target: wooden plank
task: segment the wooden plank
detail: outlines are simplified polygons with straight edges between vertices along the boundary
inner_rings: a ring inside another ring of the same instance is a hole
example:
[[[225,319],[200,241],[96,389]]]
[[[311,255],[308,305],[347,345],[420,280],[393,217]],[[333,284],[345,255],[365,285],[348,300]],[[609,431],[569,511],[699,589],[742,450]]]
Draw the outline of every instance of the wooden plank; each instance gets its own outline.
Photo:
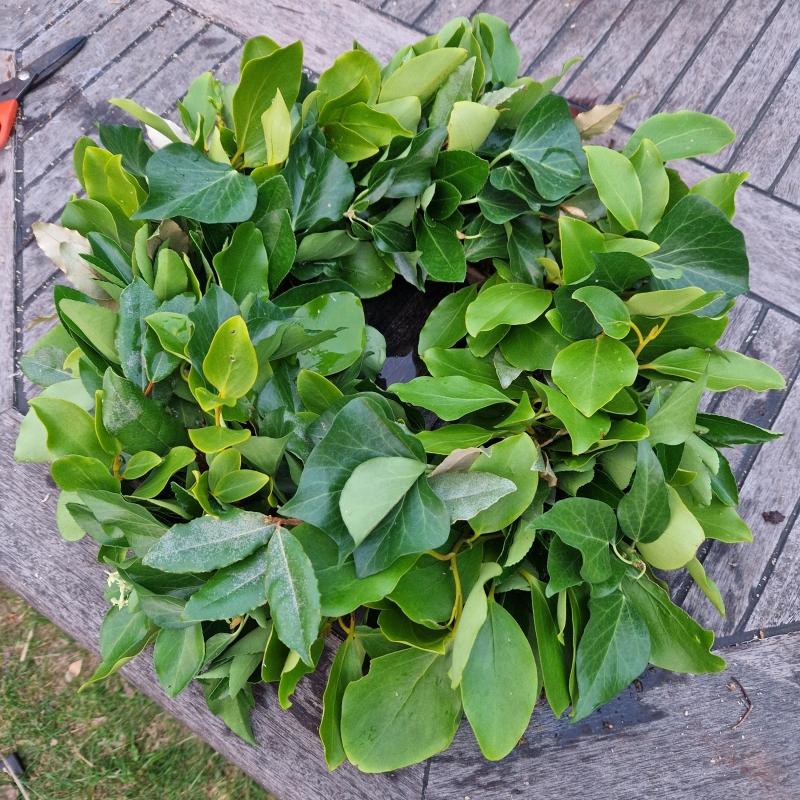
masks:
[[[588,107],[604,102],[634,64],[642,60],[651,47],[655,45],[660,31],[667,21],[680,0],[670,0],[655,5],[649,0],[636,0],[617,20],[605,40],[578,68],[562,92],[573,102]]]
[[[522,68],[524,74],[536,58],[540,55],[561,29],[583,4],[580,0],[536,0],[516,22],[512,31],[512,38],[520,51]],[[549,76],[537,69],[533,73],[534,78],[545,78]],[[561,53],[563,60],[577,54],[566,50]]]
[[[688,108],[703,111],[724,86],[729,77],[748,50],[759,30],[780,5],[780,0],[738,0],[725,16],[680,80],[659,107],[659,111],[670,112]],[[722,150],[723,154],[730,154],[730,145]]]
[[[754,123],[759,127],[762,123],[757,120],[762,105],[768,103],[771,91],[790,68],[796,54],[800,29],[800,16],[795,3],[783,3],[774,18],[757,42],[731,83],[710,111],[728,122],[741,140]],[[703,157],[701,161],[718,169],[724,169],[731,156],[731,147],[716,155]]]
[[[647,54],[631,77],[619,88],[614,99],[620,100],[633,95],[640,95],[639,99],[632,101],[625,111],[625,123],[635,127],[649,117],[674,79],[691,59],[695,50],[731,0],[703,0],[702,3],[685,2],[681,4],[657,43]]]
[[[128,96],[164,64],[188,41],[204,27],[204,20],[181,9],[176,9],[160,21],[156,15],[137,18],[137,37],[142,36],[120,59],[115,61],[95,80],[71,97],[54,118],[27,134],[23,140],[28,152],[38,154],[36,159],[28,159],[25,176],[26,190],[47,171],[49,165],[71,151],[73,143],[80,135],[92,131],[94,121],[108,117],[108,98],[123,95]]]
[[[795,149],[779,181],[774,189],[774,194],[783,199],[800,207],[800,157],[798,157],[798,149]],[[798,148],[798,142],[794,146]]]
[[[166,698],[153,672],[150,651],[131,663],[123,672],[126,678],[255,780],[283,800],[304,800],[321,797],[373,800],[377,797],[417,800],[422,792],[424,765],[419,765],[385,775],[362,775],[347,763],[331,774],[327,770],[317,732],[321,711],[321,698],[331,654],[338,641],[330,639],[323,667],[301,683],[290,712],[280,711],[274,687],[260,687],[257,692],[257,705],[252,715],[254,733],[261,746],[253,749],[225,729],[224,725],[207,711],[201,689],[195,684],[173,701]],[[105,577],[103,567],[96,562],[96,547],[92,542],[67,543],[60,539],[54,524],[56,492],[45,465],[18,465],[10,458],[20,416],[12,410],[0,415],[0,523],[5,534],[0,538],[0,580],[87,649],[98,653],[98,628],[108,605],[103,596]]]
[[[796,764],[796,734],[800,700],[796,672],[800,649],[800,635],[794,634],[746,644],[721,651],[728,661],[728,669],[722,674],[690,677],[649,669],[639,681],[640,692],[633,685],[596,713],[574,725],[556,721],[547,707],[539,705],[520,745],[498,765],[482,759],[469,726],[463,722],[450,749],[432,759],[425,800],[506,800],[517,797],[580,800],[587,798],[613,798],[621,800],[662,797],[728,800],[733,797],[776,798],[800,796],[800,772]],[[755,706],[742,726],[733,729],[746,710],[741,693],[732,681],[736,677]]]
[[[796,465],[796,454],[800,445],[800,426],[798,422],[800,411],[800,391],[796,386],[790,392],[772,427],[785,433],[783,437],[761,448],[742,486],[738,511],[753,532],[754,542],[718,546],[715,542],[705,562],[706,573],[718,584],[726,606],[727,618],[722,620],[703,594],[694,585],[689,591],[683,607],[703,625],[712,628],[720,635],[731,635],[745,625],[748,609],[785,525],[768,522],[762,514],[775,510],[789,518],[800,494],[800,470],[786,466]],[[782,325],[787,339],[784,348],[797,350],[800,333],[800,326],[785,317],[770,311],[759,334],[774,325],[770,339],[778,339]]]
[[[631,4],[631,0],[602,0],[604,1],[582,4],[558,32],[526,68],[523,58],[523,71],[543,77],[559,73],[564,61],[574,56],[589,57],[595,48],[603,39],[621,15],[625,14]],[[537,16],[535,9],[532,13]]]
[[[14,255],[16,235],[15,170],[15,142],[16,138],[13,134],[0,152],[0,413],[14,404],[14,383],[15,361],[14,357],[15,337],[15,294],[16,272]],[[0,51],[0,83],[10,78],[15,74],[14,52],[8,51]]]
[[[470,17],[478,10],[479,0],[440,0],[432,5],[416,22],[417,26],[428,33],[435,33],[451,19],[457,16],[465,16]],[[393,13],[388,7],[386,10]]]
[[[383,10],[397,20],[412,25],[431,5],[431,0],[389,0],[383,5]],[[452,4],[448,0],[440,5],[448,7]],[[459,15],[454,11],[453,15],[448,15],[447,19]],[[471,0],[466,1],[471,4]]]
[[[65,67],[40,86],[33,89],[24,99],[23,107],[26,131],[30,132],[49,118],[74,94],[104,70],[139,36],[168,12],[172,6],[165,0],[139,0],[133,3],[119,6],[107,4],[82,3],[52,27],[34,40],[22,53],[22,65],[27,64],[50,48],[72,36],[85,35],[89,37],[83,48]]]
[[[420,40],[420,34],[411,28],[351,0],[328,0],[323,4],[308,0],[195,0],[190,4],[192,9],[224,23],[229,28],[244,36],[250,37],[266,33],[280,43],[285,44],[303,37],[305,65],[318,74],[327,68],[341,52],[351,49],[354,36],[381,60],[387,61],[399,47]]]
[[[21,47],[32,37],[55,21],[72,6],[76,4],[76,0],[33,0],[29,2],[22,2],[18,0],[8,0],[2,4],[3,16],[3,23],[0,29],[0,47],[12,51]]]
[[[770,188],[786,161],[794,151],[797,140],[795,100],[800,90],[800,49],[795,56],[793,67],[787,76],[785,81],[749,138],[738,151],[731,166],[732,170],[740,171],[745,169],[751,173],[748,182],[765,190]],[[791,127],[793,135],[787,135],[787,126]]]
[[[484,0],[478,9],[483,13],[491,14],[499,17],[504,20],[511,28],[528,10],[536,5],[537,0]],[[567,0],[563,5],[576,6],[579,0]],[[512,30],[512,38],[517,42],[517,37]]]
[[[788,534],[782,551],[778,556],[774,555],[770,562],[775,565],[761,596],[747,625],[748,630],[757,630],[785,625],[795,625],[800,623],[800,529],[795,522]]]

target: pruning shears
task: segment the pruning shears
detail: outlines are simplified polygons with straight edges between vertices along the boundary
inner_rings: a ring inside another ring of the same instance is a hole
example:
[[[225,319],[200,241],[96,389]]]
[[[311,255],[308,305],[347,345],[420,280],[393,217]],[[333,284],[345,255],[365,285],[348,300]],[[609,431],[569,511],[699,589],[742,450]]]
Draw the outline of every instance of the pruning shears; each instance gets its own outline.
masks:
[[[87,37],[83,36],[67,40],[35,60],[23,70],[19,71],[14,78],[0,85],[0,147],[4,146],[10,135],[18,111],[20,99],[32,88],[44,82],[77,54],[85,44]]]

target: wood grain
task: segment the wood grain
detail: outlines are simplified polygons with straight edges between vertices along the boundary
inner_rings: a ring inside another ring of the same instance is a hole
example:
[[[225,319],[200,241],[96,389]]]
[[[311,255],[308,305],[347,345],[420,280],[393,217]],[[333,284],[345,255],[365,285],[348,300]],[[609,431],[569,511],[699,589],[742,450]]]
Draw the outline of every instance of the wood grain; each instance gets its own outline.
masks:
[[[704,626],[713,628],[719,635],[729,635],[747,626],[746,615],[785,526],[765,521],[763,513],[776,510],[789,519],[800,495],[800,470],[786,467],[795,464],[800,443],[800,392],[795,385],[788,395],[772,427],[785,433],[783,437],[761,448],[742,486],[738,511],[753,532],[754,542],[719,546],[715,542],[705,562],[706,573],[718,584],[726,606],[727,618],[722,620],[706,598],[696,587],[691,587],[683,607]],[[797,353],[797,325],[785,317],[769,319],[769,314],[762,327],[762,332],[769,322],[778,327],[781,319],[794,326],[795,330],[785,330],[786,335],[795,337],[793,344],[787,343],[787,349],[794,347]]]
[[[512,38],[520,51],[521,59],[521,72],[525,73],[530,66],[583,4],[578,0],[536,0],[525,13],[517,21],[512,30]],[[549,77],[545,73],[535,69],[532,74],[535,80]],[[562,61],[578,54],[571,52],[564,52]]]
[[[115,61],[126,48],[151,26],[164,17],[172,6],[165,0],[137,0],[120,6],[108,4],[81,3],[51,28],[35,39],[22,51],[22,65],[27,64],[52,47],[71,36],[84,35],[89,37],[82,50],[70,61],[68,66],[34,89],[24,99],[26,130],[31,131],[57,112],[62,104]]]
[[[625,112],[625,123],[635,127],[652,114],[654,109],[680,72],[690,61],[696,48],[700,45],[704,37],[731,0],[703,0],[702,3],[685,2],[681,4],[656,44],[646,55],[630,78],[619,88],[614,99],[620,100],[635,94],[642,97],[630,103]]]
[[[158,16],[146,14],[138,18],[133,39],[139,43],[125,52],[123,57],[112,62],[100,76],[79,92],[72,96],[53,120],[47,120],[39,127],[26,134],[24,141],[28,152],[38,154],[26,166],[26,189],[46,172],[51,163],[71,152],[75,140],[81,135],[92,130],[95,121],[107,119],[109,113],[108,98],[119,96],[129,96],[155,72],[166,63],[181,46],[202,30],[205,21],[178,8],[161,21]]]
[[[15,340],[15,288],[16,276],[14,254],[16,234],[15,183],[15,143],[16,137],[12,134],[7,143],[0,151],[0,413],[14,404]],[[0,50],[0,83],[13,76],[15,69],[13,52]]]
[[[168,699],[160,687],[152,670],[152,654],[148,651],[123,670],[127,679],[263,786],[283,800],[306,800],[325,797],[370,800],[380,797],[415,800],[421,796],[424,766],[420,765],[385,775],[363,776],[347,763],[332,773],[327,772],[317,734],[327,665],[301,683],[290,712],[281,712],[273,686],[259,689],[252,721],[259,748],[250,747],[232,734],[206,708],[201,689],[195,684],[173,701]],[[0,580],[87,649],[97,653],[99,625],[108,606],[103,598],[104,568],[96,562],[96,547],[92,542],[67,543],[60,539],[53,522],[57,492],[44,465],[15,465],[11,455],[20,417],[14,410],[0,414],[0,523],[5,534],[0,538]],[[325,664],[329,663],[336,639],[329,641]]]
[[[784,166],[784,171],[774,190],[775,195],[783,199],[800,207],[800,158],[798,158],[798,144],[796,141],[795,146],[794,154],[788,164]]]
[[[594,49],[613,28],[618,19],[629,5],[630,0],[605,0],[601,3],[597,2],[582,4],[559,31],[525,69],[525,62],[523,58],[523,70],[535,76],[546,77],[560,73],[563,62],[574,56],[589,58]],[[537,19],[539,14],[533,14]]]
[[[532,8],[536,6],[537,0],[484,0],[479,7],[480,12],[491,14],[499,17],[506,21],[509,26],[512,26]],[[579,0],[566,0],[564,5],[571,6],[577,6]],[[512,39],[517,43],[517,37],[512,29]]]
[[[22,47],[30,38],[55,21],[73,4],[76,0],[34,0],[27,2],[21,2],[17,0],[3,0],[0,4],[0,9],[3,23],[0,27],[0,47],[12,51]]]
[[[588,107],[604,102],[627,73],[653,46],[657,46],[658,33],[680,0],[670,0],[656,4],[646,0],[636,0],[616,22],[607,37],[579,67],[563,89],[563,93],[573,102]]]
[[[774,569],[747,625],[748,630],[756,630],[784,625],[794,625],[800,623],[800,529],[795,523],[789,531],[782,551],[777,559]]]
[[[444,2],[435,2],[416,22],[417,26],[429,33],[435,33],[454,16],[465,16],[469,17],[478,10],[479,0],[444,0]],[[391,7],[387,9],[392,14]]]
[[[800,708],[797,667],[800,656],[800,635],[792,634],[722,650],[729,668],[721,674],[693,677],[648,670],[640,679],[641,693],[632,686],[588,718],[574,725],[556,721],[547,707],[538,706],[520,745],[498,766],[481,758],[471,731],[463,722],[451,749],[432,759],[425,800],[506,800],[510,798],[558,798],[562,800],[668,798],[727,800],[744,797],[772,800],[800,796],[800,774],[796,762],[796,721]],[[754,706],[746,722],[733,730],[747,707],[733,677],[742,684]]]
[[[351,49],[354,37],[385,63],[399,47],[421,39],[420,34],[411,28],[351,0],[328,0],[324,3],[316,3],[311,0],[195,0],[190,4],[192,9],[217,20],[223,20],[229,28],[246,37],[267,33],[277,41],[285,45],[301,36],[304,42],[304,64],[318,74],[327,68],[341,52]]]
[[[754,47],[730,84],[711,110],[715,114],[725,119],[741,139],[754,123],[760,127],[764,124],[763,120],[756,122],[759,112],[764,104],[769,104],[772,90],[790,67],[797,50],[800,31],[800,15],[795,3],[782,3],[775,16]],[[704,157],[703,162],[719,169],[724,169],[731,155],[730,149],[717,155]],[[768,58],[763,57],[765,53],[769,54]]]
[[[795,59],[794,65],[776,96],[750,137],[737,153],[731,168],[738,171],[747,169],[751,174],[748,182],[762,189],[769,189],[789,156],[795,151],[796,135],[787,135],[787,116],[800,91],[800,59]]]

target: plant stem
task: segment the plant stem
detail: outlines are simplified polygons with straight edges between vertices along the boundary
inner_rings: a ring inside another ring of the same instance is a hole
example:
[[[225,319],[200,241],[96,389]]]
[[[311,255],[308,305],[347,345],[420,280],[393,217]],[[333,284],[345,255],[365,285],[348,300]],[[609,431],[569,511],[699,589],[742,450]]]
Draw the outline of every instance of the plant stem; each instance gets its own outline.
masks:
[[[511,150],[506,150],[499,154],[495,159],[491,161],[489,165],[489,169],[491,170],[497,162],[501,160],[505,157],[511,154]]]

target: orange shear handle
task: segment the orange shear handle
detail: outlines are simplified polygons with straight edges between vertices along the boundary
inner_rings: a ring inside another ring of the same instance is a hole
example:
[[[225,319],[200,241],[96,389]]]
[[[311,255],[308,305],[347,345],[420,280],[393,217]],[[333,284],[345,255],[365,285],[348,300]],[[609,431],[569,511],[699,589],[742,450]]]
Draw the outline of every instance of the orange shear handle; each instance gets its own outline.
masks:
[[[18,104],[17,100],[11,99],[0,104],[0,148],[5,145],[11,133],[18,110]]]

